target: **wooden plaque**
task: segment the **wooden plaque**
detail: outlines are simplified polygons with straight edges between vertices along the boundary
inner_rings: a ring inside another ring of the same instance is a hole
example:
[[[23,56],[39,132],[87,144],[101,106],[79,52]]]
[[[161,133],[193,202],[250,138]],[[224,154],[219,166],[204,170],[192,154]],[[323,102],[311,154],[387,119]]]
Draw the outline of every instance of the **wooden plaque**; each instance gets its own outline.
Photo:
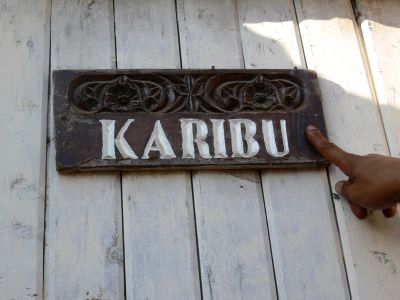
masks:
[[[308,124],[316,125],[325,134],[325,126],[321,103],[321,96],[315,71],[295,70],[108,70],[86,71],[62,70],[53,72],[54,92],[54,110],[57,169],[74,171],[99,170],[116,170],[188,168],[264,168],[316,166],[329,164],[312,147],[306,139],[304,131]]]

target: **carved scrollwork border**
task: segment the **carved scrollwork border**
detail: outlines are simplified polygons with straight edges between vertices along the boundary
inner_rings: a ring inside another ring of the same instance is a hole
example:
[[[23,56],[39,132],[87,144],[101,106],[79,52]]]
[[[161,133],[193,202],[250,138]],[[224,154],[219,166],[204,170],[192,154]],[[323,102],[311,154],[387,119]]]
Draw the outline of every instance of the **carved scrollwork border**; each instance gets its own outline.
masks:
[[[84,113],[91,114],[103,112],[136,112],[159,113],[181,112],[218,113],[247,112],[292,112],[301,109],[305,104],[304,87],[300,79],[288,74],[267,74],[262,72],[244,73],[237,72],[209,73],[169,72],[157,74],[116,74],[111,79],[103,80],[86,80],[73,87],[72,95],[70,100],[73,107]]]

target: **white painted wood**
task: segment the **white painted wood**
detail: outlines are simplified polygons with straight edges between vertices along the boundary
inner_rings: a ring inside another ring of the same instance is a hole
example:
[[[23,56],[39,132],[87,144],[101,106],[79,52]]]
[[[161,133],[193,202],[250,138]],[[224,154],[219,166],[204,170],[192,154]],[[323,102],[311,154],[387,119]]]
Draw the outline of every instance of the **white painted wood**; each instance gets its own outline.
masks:
[[[122,180],[124,217],[126,274],[126,293],[128,299],[200,299],[200,289],[192,195],[190,172],[152,172],[146,173],[140,172],[132,173],[124,172]],[[174,1],[162,1],[158,0],[144,1],[134,1],[123,0],[115,2],[116,16],[116,31],[118,68],[180,68],[178,37]]]
[[[193,173],[193,186],[203,295],[204,299],[275,299],[276,295],[265,214],[259,175],[257,171],[227,172],[198,171]],[[237,26],[235,5],[233,1],[177,1],[178,9],[178,18],[183,68],[209,68],[213,65],[217,68],[239,68],[243,66],[239,33]]]
[[[271,170],[262,172],[263,189],[279,299],[342,299],[349,298],[348,286],[344,266],[328,182],[325,170]],[[292,68],[293,66],[304,67],[303,52],[298,36],[298,31],[293,2],[288,0],[261,1],[251,0],[239,0],[238,5],[238,13],[245,64],[249,68]]]
[[[399,17],[400,9],[400,2],[395,0],[388,0],[380,1],[374,0],[370,1],[358,0],[358,7],[360,15],[358,21],[361,28],[372,73],[373,80],[378,100],[389,147],[392,156],[400,157],[400,58],[400,21]]]
[[[377,105],[371,94],[356,33],[356,26],[350,2],[345,0],[329,1],[295,0],[297,13],[307,63],[309,68],[314,69],[319,73],[325,114],[329,136],[332,141],[349,151],[361,154],[374,152],[384,154],[389,154]],[[352,299],[393,299],[398,298],[399,292],[398,283],[400,278],[397,269],[400,264],[400,242],[398,230],[400,225],[398,217],[388,220],[384,219],[381,213],[377,212],[364,221],[360,221],[353,216],[346,201],[334,200],[340,230]],[[334,182],[345,177],[336,168],[332,167],[329,172],[333,189]]]
[[[134,173],[124,173],[123,180],[125,247],[126,271],[126,283],[127,299],[200,299],[200,289],[195,234],[191,184],[190,175],[172,172],[151,172],[140,174]]]
[[[0,3],[0,131],[0,247],[1,251],[0,262],[0,299],[38,299],[42,298],[44,204],[45,176],[46,128],[48,83],[50,0],[28,2],[24,1],[1,1]]]
[[[275,68],[280,69],[282,68],[305,67],[304,57],[298,30],[294,7],[290,0],[285,0],[281,1],[277,0],[264,1],[258,0],[237,0],[238,12],[238,19],[241,35],[241,42],[246,68]]]
[[[198,240],[203,293],[204,299],[275,299],[276,295],[273,271],[270,254],[270,249],[266,224],[266,219],[259,176],[258,172],[248,171],[228,171],[224,173],[208,171],[209,172],[193,172],[193,183]]]
[[[117,63],[118,68],[148,68],[175,69],[180,67],[179,43],[177,33],[175,6],[174,1],[169,0],[165,1],[150,0],[145,2],[137,0],[115,0],[116,23]]]
[[[177,3],[182,65],[183,68],[243,68],[243,59],[240,46],[240,37],[238,33],[236,21],[236,8],[233,1],[226,0],[218,1],[218,3],[209,0],[201,2],[177,0]]]
[[[337,230],[336,222],[331,201],[329,187],[325,171],[277,170],[275,172],[262,172],[263,186],[268,222],[278,290],[280,299],[349,299],[349,292]]]
[[[50,108],[48,164],[46,230],[45,289],[46,299],[124,299],[124,290],[122,224],[120,173],[100,173],[94,174],[60,175],[55,169],[55,153],[52,110]],[[113,2],[108,0],[86,1],[53,0],[52,13],[51,52],[51,69],[75,68],[79,69],[90,68],[114,68]]]

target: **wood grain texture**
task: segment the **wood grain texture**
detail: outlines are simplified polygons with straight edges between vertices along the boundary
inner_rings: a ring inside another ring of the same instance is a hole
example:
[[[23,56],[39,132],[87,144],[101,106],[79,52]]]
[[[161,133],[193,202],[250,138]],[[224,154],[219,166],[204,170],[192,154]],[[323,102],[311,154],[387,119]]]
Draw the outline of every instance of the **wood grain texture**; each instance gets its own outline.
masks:
[[[51,107],[49,125],[48,174],[47,190],[45,288],[46,299],[124,299],[124,287],[121,194],[119,173],[105,173],[100,176],[86,175],[63,176],[58,174],[55,168],[55,156],[53,122]],[[52,7],[51,60],[51,69],[74,68],[114,68],[113,2],[108,0],[86,1],[69,1],[55,0]]]
[[[295,170],[289,171],[277,171],[272,172],[263,172],[262,176],[266,210],[279,297],[283,299],[350,299],[349,292],[334,212],[330,196],[330,192],[325,170],[315,171]]]
[[[400,157],[400,62],[399,58],[400,50],[400,20],[398,16],[400,12],[400,2],[395,0],[371,1],[357,0],[359,16],[358,21],[360,26],[365,44],[368,61],[372,71],[373,82],[377,96],[385,130],[391,156]]]
[[[273,270],[271,260],[265,213],[259,177],[259,172],[251,171],[237,172],[193,172],[193,186],[199,253],[203,295],[204,299],[258,299],[263,298],[272,299],[276,298]],[[177,7],[183,68],[239,68],[243,66],[239,34],[236,21],[236,8],[233,1],[177,1]]]
[[[174,71],[126,70],[116,73],[112,71],[84,71],[64,70],[53,73],[56,138],[56,152],[57,170],[73,171],[154,169],[213,168],[241,168],[245,167],[264,168],[319,166],[329,164],[307,141],[304,132],[308,124],[313,124],[325,133],[321,99],[315,72],[304,70],[232,70],[192,70]],[[165,141],[158,151],[149,151],[152,133],[157,125]],[[199,134],[194,138],[193,131],[203,125],[202,147],[195,151],[194,146]],[[214,134],[213,119],[223,120],[222,138]],[[127,145],[124,149],[118,144],[121,129]],[[105,120],[112,123],[111,138],[107,133]],[[217,148],[223,144],[223,157]],[[113,146],[112,150],[104,150],[107,144]],[[247,139],[246,150],[241,139]],[[150,89],[152,94],[144,96]],[[244,126],[246,134],[241,133]],[[125,149],[129,149],[130,153],[126,154]]]
[[[177,30],[175,7],[174,1],[169,0],[165,1],[161,1],[153,0],[144,2],[137,0],[115,0],[117,56],[118,58],[117,64],[118,68],[127,68],[170,69],[175,69],[180,67],[180,59],[179,44]]]
[[[272,250],[279,299],[349,299],[349,292],[334,212],[327,177],[324,170],[286,170],[261,171],[262,176],[263,190]],[[292,1],[267,1],[241,0],[237,2],[245,64],[247,68],[286,68],[295,66],[304,68],[303,51],[299,40],[297,22]],[[325,115],[331,113],[325,110]]]
[[[174,172],[130,173],[124,172],[122,180],[124,217],[126,273],[126,295],[128,299],[200,299],[200,285],[197,254],[190,172]],[[163,1],[157,0],[145,1],[129,1],[124,0],[115,2],[116,16],[116,31],[118,68],[180,68],[178,37],[174,1]]]
[[[301,46],[301,41],[297,24],[294,7],[291,1],[285,0],[281,1],[275,0],[266,1],[252,0],[242,0],[237,1],[238,17],[238,22],[240,30],[241,46],[242,46],[245,65],[247,69],[262,68],[272,68],[281,69],[298,67],[299,68],[305,68],[305,64],[304,55]]]
[[[388,154],[386,142],[377,104],[371,94],[358,40],[352,8],[349,1],[326,1],[295,0],[300,25],[300,29],[308,67],[317,71],[321,78],[320,83],[324,101],[323,103],[329,136],[332,141],[349,151],[361,154],[374,153]],[[351,292],[352,299],[391,299],[398,296],[398,276],[397,267],[400,261],[400,242],[398,230],[400,224],[398,217],[386,220],[380,212],[376,212],[361,222],[353,216],[346,201],[338,199],[334,201],[343,247]],[[345,177],[337,168],[332,167],[330,171],[331,184]]]
[[[124,205],[126,280],[127,299],[200,299],[200,287],[195,234],[191,183],[189,174],[170,172],[129,173],[123,172]]]
[[[2,299],[42,299],[44,205],[45,189],[46,125],[48,89],[49,35],[50,13],[50,1],[2,1],[0,3],[0,89],[1,93],[0,128],[0,161],[1,165],[0,178],[0,246],[1,250],[0,265],[0,294]]]

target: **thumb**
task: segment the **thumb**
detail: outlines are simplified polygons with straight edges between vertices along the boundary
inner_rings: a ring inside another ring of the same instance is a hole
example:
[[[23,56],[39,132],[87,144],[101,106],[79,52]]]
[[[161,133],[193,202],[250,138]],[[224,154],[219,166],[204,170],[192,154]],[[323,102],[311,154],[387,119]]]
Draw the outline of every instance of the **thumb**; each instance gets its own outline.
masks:
[[[341,169],[347,176],[351,176],[352,171],[353,167],[352,159],[353,155],[344,151],[336,145],[328,141],[316,127],[312,125],[309,125],[306,130],[306,135],[309,141],[320,154],[325,158]]]

